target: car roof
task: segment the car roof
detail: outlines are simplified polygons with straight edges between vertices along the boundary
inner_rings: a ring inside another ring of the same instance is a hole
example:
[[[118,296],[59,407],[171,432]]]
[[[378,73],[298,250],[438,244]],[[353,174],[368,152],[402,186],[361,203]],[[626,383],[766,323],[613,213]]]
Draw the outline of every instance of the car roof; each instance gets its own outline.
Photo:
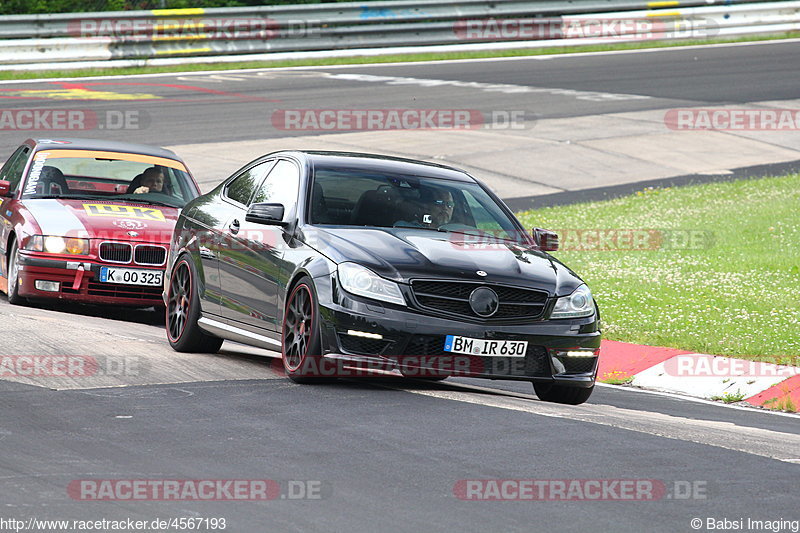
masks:
[[[160,147],[141,144],[94,139],[65,137],[60,137],[56,138],[50,137],[51,138],[29,139],[35,146],[36,151],[43,149],[60,149],[93,150],[136,154],[153,156],[182,161],[173,151]]]
[[[448,179],[465,182],[477,182],[474,178],[462,170],[440,164],[384,155],[354,152],[298,150],[294,151],[281,152],[285,155],[295,155],[305,159],[314,166],[320,166],[370,170],[374,171]],[[273,156],[281,153],[269,154]]]

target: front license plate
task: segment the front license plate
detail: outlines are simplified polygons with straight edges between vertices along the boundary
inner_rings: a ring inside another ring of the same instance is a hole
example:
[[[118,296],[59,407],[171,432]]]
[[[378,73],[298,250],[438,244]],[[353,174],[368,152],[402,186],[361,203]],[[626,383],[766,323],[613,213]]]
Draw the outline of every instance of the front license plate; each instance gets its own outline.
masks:
[[[100,274],[100,281],[107,283],[153,286],[161,286],[163,283],[163,271],[133,269],[123,268],[101,267]]]
[[[528,341],[495,340],[481,339],[449,335],[445,339],[444,351],[455,353],[484,356],[511,357],[524,357],[527,350]]]

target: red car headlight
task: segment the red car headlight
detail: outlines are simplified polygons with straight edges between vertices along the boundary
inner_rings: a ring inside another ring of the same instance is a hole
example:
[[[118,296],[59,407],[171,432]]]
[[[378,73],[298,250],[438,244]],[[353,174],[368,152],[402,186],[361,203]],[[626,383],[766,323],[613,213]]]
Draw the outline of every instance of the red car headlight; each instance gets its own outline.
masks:
[[[89,240],[81,238],[54,236],[47,236],[37,235],[31,237],[25,246],[26,250],[59,254],[87,255],[89,251]]]

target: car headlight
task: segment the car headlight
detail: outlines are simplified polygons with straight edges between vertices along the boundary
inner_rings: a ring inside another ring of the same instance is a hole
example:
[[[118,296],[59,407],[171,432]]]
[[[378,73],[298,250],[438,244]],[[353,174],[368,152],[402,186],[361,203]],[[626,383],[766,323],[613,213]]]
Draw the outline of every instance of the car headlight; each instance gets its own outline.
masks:
[[[338,276],[339,282],[343,289],[353,294],[400,305],[407,305],[399,287],[396,283],[385,279],[368,269],[358,264],[346,262],[338,265]]]
[[[585,285],[580,285],[571,295],[558,298],[550,317],[552,319],[574,318],[591,316],[595,311],[594,301],[590,289]]]
[[[57,236],[47,236],[37,235],[30,238],[25,247],[26,250],[59,254],[87,255],[89,251],[89,239]]]

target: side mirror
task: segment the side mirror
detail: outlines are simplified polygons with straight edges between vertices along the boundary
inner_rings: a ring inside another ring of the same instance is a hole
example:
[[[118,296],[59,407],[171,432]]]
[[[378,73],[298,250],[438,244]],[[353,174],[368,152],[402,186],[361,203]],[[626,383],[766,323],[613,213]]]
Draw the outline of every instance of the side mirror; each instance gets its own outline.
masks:
[[[10,197],[11,195],[11,183],[8,181],[4,180],[0,180],[0,197]]]
[[[549,230],[538,228],[533,228],[531,232],[535,244],[543,251],[557,251],[559,248],[559,238],[557,233]]]
[[[284,222],[283,219],[285,209],[282,204],[272,203],[254,203],[248,210],[245,216],[245,221],[259,224],[270,225],[287,226],[289,222]]]

